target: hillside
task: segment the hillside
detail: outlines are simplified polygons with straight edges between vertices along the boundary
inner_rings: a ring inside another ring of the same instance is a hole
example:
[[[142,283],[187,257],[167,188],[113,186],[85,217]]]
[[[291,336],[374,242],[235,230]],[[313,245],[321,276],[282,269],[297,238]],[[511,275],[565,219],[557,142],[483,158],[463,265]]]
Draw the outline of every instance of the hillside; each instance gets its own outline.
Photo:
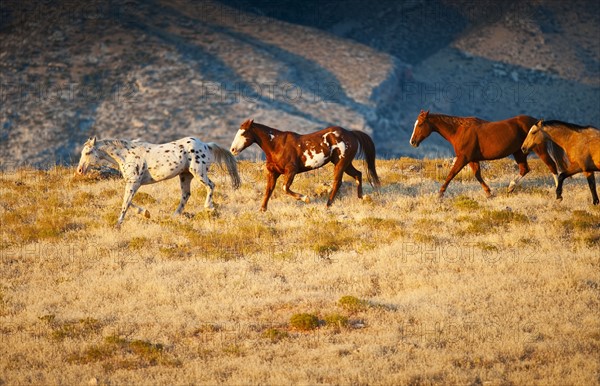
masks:
[[[600,12],[594,1],[569,2],[542,0],[524,6],[521,2],[493,2],[481,7],[467,1],[384,1],[366,6],[364,2],[270,1],[245,2],[230,0],[222,1],[115,1],[104,4],[55,1],[33,2],[3,1],[0,6],[0,72],[2,87],[0,113],[0,159],[6,164],[34,164],[41,166],[72,162],[87,136],[139,138],[157,143],[188,135],[228,145],[241,121],[249,117],[281,129],[305,132],[333,124],[369,132],[375,137],[380,156],[449,156],[448,146],[436,137],[431,138],[418,151],[409,148],[407,141],[415,118],[421,108],[456,115],[475,115],[488,119],[501,119],[521,113],[600,126],[600,111]]]

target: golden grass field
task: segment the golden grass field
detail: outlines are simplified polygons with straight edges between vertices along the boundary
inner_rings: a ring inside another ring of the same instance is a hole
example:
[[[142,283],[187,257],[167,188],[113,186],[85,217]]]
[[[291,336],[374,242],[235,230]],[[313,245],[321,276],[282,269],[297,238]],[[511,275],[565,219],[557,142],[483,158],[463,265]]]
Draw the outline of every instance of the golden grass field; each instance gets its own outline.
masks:
[[[437,190],[449,167],[444,161],[400,159],[377,162],[383,185],[378,195],[366,184],[367,200],[357,200],[352,182],[347,178],[331,210],[325,210],[326,194],[331,181],[332,167],[298,176],[292,189],[312,196],[308,205],[284,195],[279,183],[266,213],[257,212],[264,187],[263,162],[240,162],[242,188],[233,192],[225,173],[215,166],[210,175],[217,185],[214,213],[203,210],[205,192],[195,180],[184,217],[171,217],[179,201],[179,179],[143,187],[133,200],[151,211],[149,220],[130,210],[121,229],[115,228],[125,182],[96,173],[85,177],[73,177],[74,168],[55,167],[45,171],[26,168],[3,172],[0,181],[2,240],[0,252],[0,385],[31,384],[195,384],[510,385],[587,385],[600,384],[600,208],[592,206],[587,182],[581,177],[566,180],[563,203],[555,203],[553,178],[539,161],[532,160],[532,172],[511,196],[505,191],[517,168],[510,159],[488,163],[482,172],[496,195],[487,200],[478,183],[466,171],[450,184],[445,200],[437,201]]]

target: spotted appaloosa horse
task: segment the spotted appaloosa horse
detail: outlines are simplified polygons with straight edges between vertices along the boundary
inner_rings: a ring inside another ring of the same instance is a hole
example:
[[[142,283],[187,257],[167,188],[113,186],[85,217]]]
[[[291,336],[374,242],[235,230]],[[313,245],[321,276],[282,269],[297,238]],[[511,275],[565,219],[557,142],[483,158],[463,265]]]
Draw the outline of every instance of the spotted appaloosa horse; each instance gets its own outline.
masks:
[[[296,174],[319,168],[330,162],[334,164],[334,183],[327,204],[327,208],[331,205],[338,191],[344,173],[354,178],[357,184],[357,196],[362,199],[362,173],[351,164],[356,155],[364,156],[368,181],[375,187],[380,186],[375,166],[376,151],[372,139],[365,133],[357,130],[351,131],[336,126],[327,128],[310,134],[302,135],[287,131],[280,131],[258,123],[250,119],[242,123],[231,145],[231,153],[236,155],[252,144],[257,143],[266,154],[266,168],[268,172],[266,189],[260,210],[265,211],[270,197],[276,184],[278,177],[283,174],[285,178],[283,189],[285,193],[305,202],[309,202],[309,197],[293,192],[290,188]]]
[[[421,111],[415,123],[413,133],[410,139],[410,144],[415,148],[433,132],[437,132],[453,146],[456,155],[456,159],[445,181],[439,191],[439,197],[443,196],[450,182],[463,167],[469,164],[487,196],[491,196],[491,190],[482,178],[479,161],[492,160],[503,158],[512,154],[519,167],[519,175],[509,184],[508,193],[512,192],[518,183],[530,171],[527,161],[527,155],[520,150],[529,128],[538,120],[530,116],[522,115],[500,121],[488,121],[473,117],[459,117],[440,114],[431,114],[427,111]],[[553,173],[556,185],[558,183],[557,173],[567,167],[564,161],[564,150],[551,141],[533,147],[533,151],[537,154]]]
[[[152,144],[144,142],[115,139],[98,140],[94,137],[85,142],[77,169],[77,174],[84,175],[90,166],[105,160],[119,168],[126,182],[122,208],[117,222],[119,226],[123,221],[127,210],[130,205],[149,218],[149,212],[143,208],[132,204],[132,199],[140,186],[154,183],[175,177],[179,174],[182,197],[175,212],[175,216],[181,213],[191,194],[190,187],[193,177],[197,177],[201,183],[205,185],[207,192],[204,208],[213,209],[213,204],[212,200],[214,184],[208,177],[209,166],[213,163],[225,163],[234,189],[239,188],[240,182],[235,157],[227,150],[214,143],[204,143],[194,137],[189,137],[163,144]]]

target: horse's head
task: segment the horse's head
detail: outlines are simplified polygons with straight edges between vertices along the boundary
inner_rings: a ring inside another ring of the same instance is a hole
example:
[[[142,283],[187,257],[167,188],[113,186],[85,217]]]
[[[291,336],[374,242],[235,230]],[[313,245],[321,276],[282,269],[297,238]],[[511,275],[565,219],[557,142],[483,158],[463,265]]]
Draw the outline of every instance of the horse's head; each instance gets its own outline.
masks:
[[[230,150],[232,154],[237,155],[246,148],[254,143],[254,136],[251,131],[253,123],[253,119],[248,119],[242,123],[232,143]]]
[[[82,175],[86,173],[89,166],[96,164],[101,160],[98,154],[98,150],[96,146],[96,137],[92,137],[94,138],[90,138],[86,141],[82,150],[80,160],[77,169],[77,174]]]
[[[414,129],[412,135],[410,139],[410,144],[414,147],[418,147],[420,143],[430,135],[433,130],[433,128],[428,118],[429,114],[429,110],[424,112],[422,109],[415,122]]]
[[[521,149],[523,153],[528,154],[532,148],[540,144],[545,140],[544,133],[542,129],[543,125],[543,120],[540,120],[530,128],[529,132],[522,145]]]

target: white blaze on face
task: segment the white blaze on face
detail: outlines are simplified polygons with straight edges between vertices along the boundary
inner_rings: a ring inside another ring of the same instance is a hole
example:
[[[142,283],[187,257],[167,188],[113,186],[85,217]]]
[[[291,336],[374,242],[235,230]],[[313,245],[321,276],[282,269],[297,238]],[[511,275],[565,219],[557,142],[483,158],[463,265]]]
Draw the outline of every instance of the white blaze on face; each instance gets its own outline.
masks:
[[[243,134],[244,134],[245,130],[243,129],[239,129],[232,143],[231,148],[231,153],[235,155],[239,154],[244,148],[244,147],[246,143],[246,139]]]
[[[315,168],[322,166],[325,162],[326,161],[326,157],[324,153],[323,152],[317,153],[314,151],[307,150],[302,154],[304,155],[306,159],[305,164],[306,167]]]
[[[412,145],[414,137],[417,125],[418,125],[418,118],[415,122],[412,135],[411,134],[410,142]]]

